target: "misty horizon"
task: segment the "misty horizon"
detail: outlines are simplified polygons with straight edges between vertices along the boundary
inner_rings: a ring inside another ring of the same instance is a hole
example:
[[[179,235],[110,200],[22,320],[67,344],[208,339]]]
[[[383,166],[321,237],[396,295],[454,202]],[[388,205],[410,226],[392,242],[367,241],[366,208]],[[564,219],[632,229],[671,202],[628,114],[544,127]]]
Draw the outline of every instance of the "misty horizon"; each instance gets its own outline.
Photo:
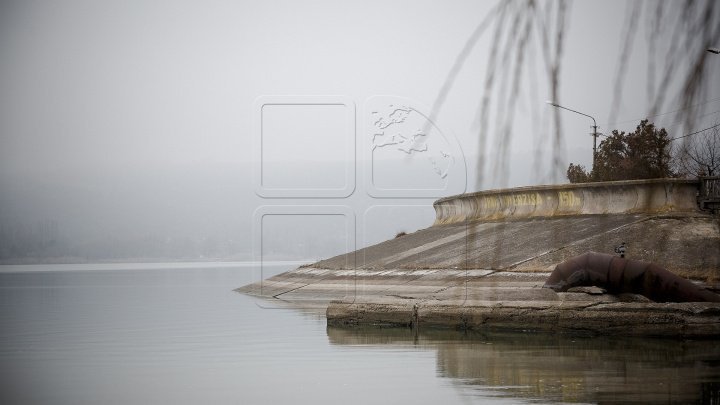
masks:
[[[635,2],[569,2],[559,92],[553,96],[540,48],[528,48],[526,72],[512,101],[485,85],[489,50],[506,43],[485,32],[456,72],[454,63],[495,2],[416,3],[411,1],[306,4],[288,1],[270,4],[249,2],[203,4],[185,0],[169,4],[134,1],[119,3],[67,0],[58,2],[5,1],[0,6],[0,212],[0,263],[44,261],[174,260],[249,260],[259,255],[256,210],[266,206],[344,206],[356,225],[347,238],[360,247],[432,225],[432,202],[440,197],[486,189],[566,182],[564,170],[570,162],[590,167],[592,156],[591,120],[565,111],[556,125],[565,136],[557,143],[549,98],[597,118],[600,131],[631,130],[654,109],[647,89],[660,85],[679,90],[688,61],[681,60],[671,80],[648,83],[648,45],[637,42],[627,58],[620,100],[614,84],[629,28],[624,24]],[[302,244],[275,230],[274,256],[313,259],[337,253],[340,247]],[[696,130],[720,122],[720,82],[714,80],[703,86]],[[682,134],[677,111],[684,109],[681,99],[669,98],[653,120],[675,137]],[[480,108],[486,95],[494,97],[484,149],[479,146]],[[406,120],[407,127],[394,129],[381,109],[398,108],[420,112]],[[510,138],[504,135],[505,101],[517,106]],[[708,54],[706,67],[711,74],[720,68],[718,56]],[[454,71],[455,84],[445,95],[443,82]],[[643,19],[637,24],[639,34],[653,28]],[[444,103],[440,112],[431,110],[441,97]]]

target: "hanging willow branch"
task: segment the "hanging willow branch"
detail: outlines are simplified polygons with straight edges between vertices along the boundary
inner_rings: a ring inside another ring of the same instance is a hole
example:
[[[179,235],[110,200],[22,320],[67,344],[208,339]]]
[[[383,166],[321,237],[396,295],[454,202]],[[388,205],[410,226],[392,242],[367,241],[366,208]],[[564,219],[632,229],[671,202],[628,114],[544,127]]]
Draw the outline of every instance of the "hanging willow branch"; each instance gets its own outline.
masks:
[[[562,66],[570,6],[568,0],[516,0],[504,1],[500,0],[485,16],[470,36],[455,61],[442,86],[431,111],[431,122],[436,119],[468,57],[486,32],[492,27],[491,45],[488,51],[483,88],[476,114],[478,144],[477,189],[484,187],[488,141],[491,137],[490,116],[494,117],[493,133],[497,134],[497,152],[493,156],[493,176],[506,179],[509,171],[509,155],[515,116],[526,75],[531,87],[529,94],[536,95],[533,79],[537,77],[535,51],[539,49],[550,96],[554,102],[559,102]],[[685,132],[693,128],[697,119],[701,115],[708,84],[719,63],[716,59],[712,70],[706,49],[720,44],[720,3],[713,0],[689,0],[674,2],[645,2],[638,0],[628,5],[614,82],[614,90],[609,122],[614,122],[622,108],[624,82],[635,44],[639,22],[645,18],[647,59],[646,89],[650,107],[647,116],[653,116],[670,104],[683,106],[678,113]],[[552,138],[553,149],[550,167],[552,173],[563,173],[564,142],[560,110],[552,109],[552,121],[554,132]],[[536,133],[537,144],[547,136],[541,130]],[[668,85],[679,77],[682,84],[677,88]],[[534,99],[529,101],[533,109],[538,100]],[[534,122],[535,129],[543,127]]]

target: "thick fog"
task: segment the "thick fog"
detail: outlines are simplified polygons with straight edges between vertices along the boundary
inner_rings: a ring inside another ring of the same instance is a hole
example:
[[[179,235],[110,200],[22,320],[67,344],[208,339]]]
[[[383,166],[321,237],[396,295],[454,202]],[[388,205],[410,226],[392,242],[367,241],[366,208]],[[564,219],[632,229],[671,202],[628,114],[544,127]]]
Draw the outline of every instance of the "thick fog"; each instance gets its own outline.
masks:
[[[478,157],[477,111],[481,98],[491,35],[483,36],[461,69],[438,117],[427,119],[448,73],[471,33],[495,3],[482,1],[353,1],[239,1],[134,1],[110,2],[86,0],[4,1],[0,5],[0,262],[131,260],[223,260],[320,258],[432,225],[432,202],[440,197],[485,188],[565,182],[564,173],[546,162],[551,152],[547,77],[540,67],[533,83],[524,82],[509,155],[497,153],[497,140],[490,139],[486,156]],[[642,42],[636,43],[616,124],[607,128],[627,2],[572,2],[563,59],[560,100],[569,107],[595,115],[602,131],[633,129],[650,108],[645,96]],[[563,115],[562,163],[577,162],[589,167],[592,157],[591,122],[583,116]],[[717,80],[707,90],[705,116],[698,126],[719,120],[720,86]],[[477,186],[477,166],[496,167],[495,158],[507,159],[506,170],[492,172]],[[672,125],[672,115],[658,118],[658,125]],[[391,124],[392,113],[408,115]],[[392,132],[401,122],[415,125]]]

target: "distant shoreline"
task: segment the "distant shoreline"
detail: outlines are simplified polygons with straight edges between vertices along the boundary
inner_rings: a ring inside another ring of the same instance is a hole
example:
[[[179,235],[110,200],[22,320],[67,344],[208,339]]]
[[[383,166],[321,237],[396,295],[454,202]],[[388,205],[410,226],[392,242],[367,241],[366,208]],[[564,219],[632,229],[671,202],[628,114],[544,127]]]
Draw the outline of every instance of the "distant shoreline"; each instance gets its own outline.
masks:
[[[77,271],[101,271],[124,270],[169,269],[206,268],[257,267],[262,263],[257,261],[166,261],[164,262],[118,262],[52,263],[16,264],[0,264],[0,274],[34,272]],[[268,266],[291,266],[296,267],[306,263],[306,261],[263,261],[262,264]]]
[[[227,257],[188,259],[166,258],[142,258],[102,259],[88,259],[77,257],[54,257],[52,258],[24,258],[0,259],[0,266],[11,265],[58,265],[81,264],[106,264],[149,263],[239,263],[260,262],[249,257]],[[264,258],[263,262],[268,263],[284,262],[306,264],[317,262],[320,258],[296,259],[274,258]]]

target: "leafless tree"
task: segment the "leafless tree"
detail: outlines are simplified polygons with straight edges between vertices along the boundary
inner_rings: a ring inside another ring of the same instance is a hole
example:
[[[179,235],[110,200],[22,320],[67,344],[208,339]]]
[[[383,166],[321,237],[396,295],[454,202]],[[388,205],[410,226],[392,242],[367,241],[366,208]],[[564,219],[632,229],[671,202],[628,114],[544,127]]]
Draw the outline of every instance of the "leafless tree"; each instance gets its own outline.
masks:
[[[720,127],[717,126],[706,131],[701,132],[689,137],[688,141],[678,145],[676,153],[676,163],[679,174],[685,177],[706,176],[716,176],[720,175]]]

